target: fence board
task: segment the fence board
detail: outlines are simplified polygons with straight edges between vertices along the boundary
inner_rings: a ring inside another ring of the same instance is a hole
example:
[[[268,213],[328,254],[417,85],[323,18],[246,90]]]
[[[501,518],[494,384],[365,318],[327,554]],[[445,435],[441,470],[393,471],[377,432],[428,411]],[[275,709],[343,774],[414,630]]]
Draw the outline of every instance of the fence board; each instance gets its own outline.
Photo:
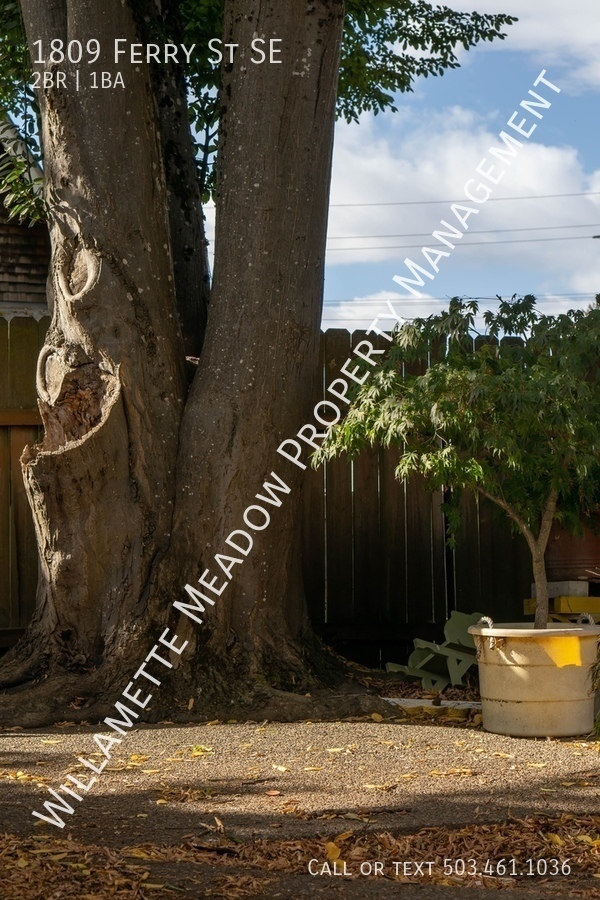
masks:
[[[454,581],[455,607],[459,612],[472,613],[481,609],[481,557],[479,539],[479,529],[478,506],[474,497],[469,494],[464,494],[460,500],[461,520],[461,528],[455,539],[457,543],[453,554],[454,568]]]
[[[354,622],[381,621],[381,569],[379,564],[381,551],[379,501],[378,453],[374,450],[366,450],[353,463],[353,594],[352,617]]]
[[[431,495],[432,527],[431,537],[432,541],[432,580],[433,602],[433,623],[445,623],[449,616],[450,612],[447,565],[448,555],[446,551],[446,526],[444,514],[441,508],[444,501],[444,494],[440,491]]]
[[[530,575],[523,578],[524,570],[523,561],[528,562],[529,552],[523,538],[519,540],[509,527],[505,517],[491,501],[483,499],[478,502],[479,517],[481,584],[482,609],[496,620],[513,621],[523,619],[523,601],[529,594]]]
[[[8,349],[8,324],[7,320],[0,316],[0,410],[7,408],[9,404],[10,392],[9,386]]]
[[[352,620],[353,589],[352,542],[352,508],[351,463],[344,457],[327,462],[325,473],[326,535],[326,560],[327,582],[325,620],[329,624],[345,623]],[[351,353],[350,333],[346,330],[336,329],[325,333],[325,388],[339,376],[341,367]]]
[[[0,428],[0,628],[8,627],[11,607],[10,600],[10,517],[10,479],[11,475],[10,458],[10,441],[9,430],[5,428]]]
[[[305,473],[302,502],[302,550],[305,594],[309,615],[313,625],[318,631],[325,622],[326,582],[325,555],[325,490],[324,467],[322,466],[315,470],[310,466]],[[324,341],[320,340],[318,370],[314,398],[314,403],[323,398],[324,358]]]
[[[34,318],[14,317],[9,324],[9,338],[8,345],[10,406],[14,408],[33,409],[37,408],[37,397],[35,383],[35,369],[37,360],[39,343],[38,330],[38,323]]]
[[[423,480],[421,476],[414,476],[406,483],[406,525],[410,548],[406,559],[407,573],[407,613],[409,622],[433,622],[433,605],[432,514],[431,497],[423,488]]]
[[[381,553],[379,468],[379,454],[377,450],[369,449],[359,455],[352,463],[353,481],[352,487],[353,513],[353,599],[352,617],[354,622],[379,622],[382,618],[382,569],[380,563]],[[373,334],[367,338],[376,350],[386,350],[390,343],[383,338]],[[367,337],[364,332],[354,332],[351,339],[352,349]]]
[[[38,578],[37,551],[35,532],[27,495],[25,489],[20,461],[20,457],[25,446],[36,442],[38,433],[36,428],[11,428],[12,518],[14,525],[14,543],[11,553],[16,583],[17,608],[14,615],[14,620],[10,622],[11,627],[25,626],[33,613]]]
[[[395,624],[408,623],[406,570],[406,543],[405,484],[394,476],[400,455],[397,449],[379,450],[380,492],[380,514],[381,556],[379,562],[382,572],[382,589],[381,616],[384,621]]]

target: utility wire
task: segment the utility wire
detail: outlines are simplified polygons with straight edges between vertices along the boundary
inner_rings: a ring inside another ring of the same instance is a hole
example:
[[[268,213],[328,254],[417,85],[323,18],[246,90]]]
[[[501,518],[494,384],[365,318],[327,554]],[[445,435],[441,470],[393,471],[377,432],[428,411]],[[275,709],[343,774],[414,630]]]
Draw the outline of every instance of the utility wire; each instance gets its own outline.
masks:
[[[352,203],[330,204],[330,208],[355,207],[401,206],[408,205],[427,205],[442,204],[465,203],[468,198],[463,197],[458,199],[436,200],[383,202],[373,203]],[[536,199],[545,199],[586,196],[594,196],[600,194],[600,191],[592,191],[590,192],[583,192],[540,195],[524,195],[520,196],[491,198],[485,202],[496,202],[529,200]]]
[[[519,228],[480,230],[471,232],[472,235],[528,231],[538,231],[557,230],[587,227],[592,228],[600,227],[600,223],[590,223],[592,224],[572,225],[538,226],[531,226]],[[328,240],[344,240],[367,239],[384,239],[416,237],[432,237],[432,232],[426,232],[424,233],[409,233],[378,235],[356,235],[334,236],[328,236]]]
[[[491,241],[471,241],[461,242],[460,246],[484,246],[502,244],[523,244],[537,242],[549,242],[579,240],[585,239],[586,235],[580,235],[571,237],[553,238],[523,239]],[[422,245],[400,245],[361,247],[351,247],[347,248],[341,247],[327,248],[327,252],[334,252],[338,251],[345,252],[399,250],[414,249],[422,249]],[[455,246],[459,246],[458,241]]]
[[[571,302],[582,303],[591,301],[595,299],[595,295],[591,293],[579,296],[567,295],[549,297],[545,299],[539,296],[535,296],[539,303],[555,303],[568,301]],[[392,298],[388,298],[392,303],[401,304],[413,304],[448,303],[451,298],[403,298],[396,297]],[[341,304],[379,304],[387,302],[385,298],[356,298],[352,300],[325,300],[323,306],[338,306]],[[500,302],[497,297],[466,297],[462,300],[473,300],[491,302],[498,304]]]

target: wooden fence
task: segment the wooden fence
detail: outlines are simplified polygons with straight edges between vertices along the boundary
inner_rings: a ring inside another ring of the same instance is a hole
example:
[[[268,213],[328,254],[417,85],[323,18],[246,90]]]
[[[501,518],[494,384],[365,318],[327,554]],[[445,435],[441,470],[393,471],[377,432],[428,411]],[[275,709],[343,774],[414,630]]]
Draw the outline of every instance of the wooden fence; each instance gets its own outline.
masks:
[[[405,656],[415,636],[438,638],[452,608],[467,612],[482,610],[497,619],[513,621],[523,619],[523,599],[530,594],[531,571],[530,556],[524,538],[514,536],[502,513],[497,514],[493,504],[466,497],[463,502],[463,525],[454,551],[448,550],[441,493],[426,493],[417,477],[406,484],[394,479],[398,450],[364,452],[353,462],[338,458],[306,476],[303,518],[304,575],[312,623],[327,640],[350,657],[372,665]],[[329,330],[322,335],[320,369],[322,376],[317,401],[340,372],[340,368],[366,333]],[[381,337],[379,347],[389,344]]]
[[[314,628],[342,652],[369,665],[404,657],[413,636],[438,637],[451,609],[469,611],[481,609],[498,619],[513,620],[522,617],[522,600],[529,594],[530,568],[528,550],[521,539],[513,537],[503,517],[496,515],[491,505],[470,500],[464,503],[464,523],[455,552],[447,551],[442,496],[425,492],[417,478],[405,485],[394,478],[398,451],[368,451],[352,462],[341,458],[307,474],[302,521],[305,585]],[[33,527],[22,480],[19,458],[24,446],[37,439],[39,426],[34,383],[36,359],[50,320],[21,317],[0,320],[0,642],[6,629],[23,628],[32,613],[37,579],[37,560]],[[333,329],[322,335],[318,400],[358,342],[366,337],[364,333]]]
[[[37,407],[35,384],[35,365],[49,322],[48,316],[41,319],[20,316],[7,319],[0,317],[0,643],[5,646],[11,644],[19,632],[27,623],[33,611],[38,574],[35,535],[21,471],[20,456],[26,444],[35,442],[40,434],[40,419]]]

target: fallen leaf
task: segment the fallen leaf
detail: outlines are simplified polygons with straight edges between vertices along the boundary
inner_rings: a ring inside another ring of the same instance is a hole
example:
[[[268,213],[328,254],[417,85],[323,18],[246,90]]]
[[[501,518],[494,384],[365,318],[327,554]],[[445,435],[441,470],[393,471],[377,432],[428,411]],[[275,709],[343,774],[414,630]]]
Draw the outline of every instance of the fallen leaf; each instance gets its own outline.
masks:
[[[347,831],[335,837],[335,843],[340,842],[346,840],[351,837],[354,833],[353,831]]]
[[[383,720],[383,716],[377,712],[373,712],[371,715],[371,719],[376,722],[382,722]]]
[[[266,795],[271,797],[278,796],[282,793],[281,792],[277,790],[270,790],[265,792]]]
[[[336,844],[332,842],[328,842],[325,846],[328,861],[333,861],[337,860],[340,856],[341,850]]]

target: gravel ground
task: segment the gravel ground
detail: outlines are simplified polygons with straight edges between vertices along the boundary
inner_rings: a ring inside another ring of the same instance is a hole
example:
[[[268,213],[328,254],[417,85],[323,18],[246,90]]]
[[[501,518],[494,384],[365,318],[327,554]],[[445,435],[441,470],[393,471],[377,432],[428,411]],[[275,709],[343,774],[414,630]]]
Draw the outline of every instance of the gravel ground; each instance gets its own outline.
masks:
[[[413,833],[426,826],[441,826],[449,830],[467,825],[505,822],[506,818],[569,813],[585,816],[595,815],[600,807],[599,742],[587,740],[530,740],[491,735],[476,728],[443,727],[419,722],[342,721],[325,723],[221,724],[139,727],[124,737],[102,775],[77,807],[63,831],[43,823],[33,828],[32,808],[42,812],[48,787],[59,788],[68,773],[87,781],[87,770],[77,763],[77,756],[93,757],[93,728],[58,728],[0,733],[0,788],[3,794],[1,830],[23,837],[46,834],[63,839],[69,832],[75,841],[118,848],[145,843],[177,845],[191,835],[209,835],[222,830],[233,841],[323,839],[344,831]],[[351,887],[335,878],[312,878],[298,873],[283,890],[265,896],[299,896],[324,889],[338,896],[371,897],[388,891],[381,881],[365,879]],[[529,897],[578,896],[579,881],[565,894],[564,887],[549,882],[543,889],[527,884]],[[438,897],[439,885],[402,885],[403,897]],[[587,879],[584,896],[600,897]],[[444,900],[453,900],[454,888],[442,887]],[[503,896],[508,900],[514,890],[505,886]],[[253,891],[243,896],[263,896]]]

